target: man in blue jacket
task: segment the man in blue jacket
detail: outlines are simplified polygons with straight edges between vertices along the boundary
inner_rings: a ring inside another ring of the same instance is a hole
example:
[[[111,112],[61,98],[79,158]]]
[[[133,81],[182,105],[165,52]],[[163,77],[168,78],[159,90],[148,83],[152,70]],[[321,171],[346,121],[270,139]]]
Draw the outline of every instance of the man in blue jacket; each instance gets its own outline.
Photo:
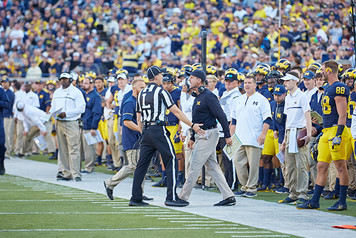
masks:
[[[96,155],[95,144],[89,145],[86,140],[84,135],[90,133],[91,136],[95,137],[97,133],[98,125],[102,115],[101,98],[99,94],[94,90],[94,80],[90,77],[85,77],[83,84],[83,89],[85,90],[85,94],[86,106],[84,114],[82,114],[83,128],[83,139],[82,137],[85,162],[85,169],[81,173],[89,173],[94,172]]]
[[[10,102],[3,88],[1,86],[0,88],[0,175],[4,175],[5,174],[5,170],[4,163],[6,147],[5,146],[5,137],[4,124],[3,119],[4,121],[4,114],[3,116],[4,109],[9,109],[10,107]]]
[[[7,76],[3,76],[1,83],[2,86],[10,102],[10,107],[8,108],[4,108],[3,110],[5,137],[5,144],[6,150],[5,157],[9,158],[10,156],[11,151],[12,147],[12,140],[14,127],[14,123],[12,110],[15,98],[15,94],[14,93],[10,88],[10,81],[8,77]]]

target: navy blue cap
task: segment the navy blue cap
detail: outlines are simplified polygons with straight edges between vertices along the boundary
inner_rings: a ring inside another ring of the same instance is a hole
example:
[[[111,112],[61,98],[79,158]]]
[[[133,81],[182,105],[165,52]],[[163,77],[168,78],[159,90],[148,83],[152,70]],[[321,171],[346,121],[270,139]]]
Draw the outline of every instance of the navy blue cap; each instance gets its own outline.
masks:
[[[2,76],[1,81],[2,82],[10,82],[10,79],[8,77],[4,76]]]
[[[277,85],[274,87],[274,91],[273,94],[277,95],[281,95],[286,93],[287,92],[284,86],[282,85]]]
[[[310,80],[314,78],[315,76],[314,72],[310,71],[306,71],[303,76],[303,78]]]
[[[238,80],[237,75],[238,74],[228,73],[225,75],[225,80],[232,82],[235,80],[237,81]]]
[[[191,71],[193,72],[189,75],[194,76],[201,79],[203,83],[204,82],[206,81],[206,75],[204,71],[197,69],[193,71]]]
[[[155,66],[151,66],[147,71],[147,76],[149,80],[154,79],[154,77],[162,73],[161,69],[159,67]]]
[[[44,82],[41,80],[36,80],[35,83],[43,84],[42,83]]]

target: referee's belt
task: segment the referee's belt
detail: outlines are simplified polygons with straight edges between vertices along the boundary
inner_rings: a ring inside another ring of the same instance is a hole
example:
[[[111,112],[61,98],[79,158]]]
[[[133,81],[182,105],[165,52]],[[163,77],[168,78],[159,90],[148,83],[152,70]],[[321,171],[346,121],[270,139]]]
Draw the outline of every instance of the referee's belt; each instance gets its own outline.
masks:
[[[147,128],[153,126],[164,126],[168,124],[164,121],[156,121],[154,122],[145,122],[143,123],[145,128]]]

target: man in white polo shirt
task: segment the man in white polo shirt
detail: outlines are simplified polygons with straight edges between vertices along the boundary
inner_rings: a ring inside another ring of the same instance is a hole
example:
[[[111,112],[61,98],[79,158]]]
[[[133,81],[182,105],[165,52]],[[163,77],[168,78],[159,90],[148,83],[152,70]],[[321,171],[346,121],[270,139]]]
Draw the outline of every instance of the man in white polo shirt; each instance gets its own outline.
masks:
[[[59,152],[58,157],[58,166],[62,173],[63,176],[57,175],[57,179],[66,181],[74,179],[77,182],[81,181],[80,164],[80,134],[78,120],[85,111],[86,104],[82,92],[72,84],[73,79],[70,73],[62,72],[59,77],[59,82],[61,83],[61,87],[56,90],[53,95],[50,112],[52,114],[60,109],[60,113],[55,117]]]
[[[310,141],[312,130],[309,101],[305,93],[297,87],[299,79],[294,72],[291,72],[286,74],[283,78],[286,90],[289,90],[289,94],[286,96],[285,103],[284,113],[287,117],[286,124],[286,131],[284,140],[281,147],[281,151],[285,151],[285,160],[288,177],[290,195],[285,199],[278,202],[280,203],[291,203],[298,200],[303,203],[308,199],[307,193],[308,183],[308,174],[307,170],[308,164],[308,149],[307,145]],[[300,131],[305,128],[307,129],[307,135],[300,140],[304,140],[304,145],[300,148],[298,148],[297,141],[297,137]]]
[[[236,192],[235,195],[239,196],[252,197],[256,197],[259,171],[259,163],[262,153],[263,146],[269,126],[268,122],[271,122],[271,111],[269,102],[265,97],[256,91],[256,87],[257,85],[253,75],[248,75],[244,82],[244,88],[246,93],[236,99],[236,105],[232,114],[232,121],[231,132],[235,132],[241,141],[242,145],[235,155],[234,160],[234,165],[235,165],[239,181],[242,185],[241,191]],[[247,164],[249,164],[249,168],[248,170]]]

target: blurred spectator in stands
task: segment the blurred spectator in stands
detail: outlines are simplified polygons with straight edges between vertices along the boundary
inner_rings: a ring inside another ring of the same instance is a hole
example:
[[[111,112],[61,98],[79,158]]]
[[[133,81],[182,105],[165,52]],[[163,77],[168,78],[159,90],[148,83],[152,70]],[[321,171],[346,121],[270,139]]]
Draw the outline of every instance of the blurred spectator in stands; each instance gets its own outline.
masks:
[[[36,80],[41,78],[42,76],[42,71],[40,67],[39,67],[34,59],[30,59],[30,66],[27,71],[26,75],[26,79],[30,81]]]

